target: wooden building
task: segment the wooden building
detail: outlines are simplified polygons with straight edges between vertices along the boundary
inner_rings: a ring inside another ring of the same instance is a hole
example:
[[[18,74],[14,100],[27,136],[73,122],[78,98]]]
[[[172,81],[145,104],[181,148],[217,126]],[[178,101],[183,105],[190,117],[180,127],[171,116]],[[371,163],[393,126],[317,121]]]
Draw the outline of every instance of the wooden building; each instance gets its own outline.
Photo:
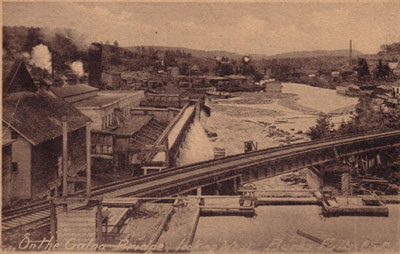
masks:
[[[118,124],[118,120],[117,116],[118,112],[122,112],[122,116],[126,117],[130,115],[130,111],[131,109],[139,106],[141,101],[144,96],[144,91],[136,91],[132,92],[128,91],[101,91],[88,98],[71,103],[75,107],[88,117],[93,120],[92,128],[95,130],[105,130],[109,128],[115,128]]]
[[[52,97],[40,91],[36,93],[29,91],[8,94],[3,99],[3,115],[2,120],[3,124],[2,139],[11,139],[15,140],[12,146],[12,162],[13,164],[11,182],[10,199],[29,199],[42,197],[47,195],[56,190],[60,185],[60,176],[62,172],[62,122],[65,121],[68,127],[68,176],[73,177],[86,168],[86,150],[85,146],[86,140],[86,128],[91,120],[68,103],[56,97]],[[72,184],[69,188],[74,188]]]
[[[153,144],[165,129],[166,125],[152,118],[152,116],[147,115],[137,116],[125,118],[118,126],[104,130],[93,130],[92,135],[92,158],[94,168],[98,171],[102,171],[112,169],[133,173],[141,163],[141,153],[144,146]]]
[[[144,95],[143,91],[136,91],[132,92],[126,91],[98,91],[98,89],[84,84],[58,87],[51,88],[52,93],[70,103],[93,121],[91,134],[92,144],[91,154],[93,169],[96,171],[104,171],[110,169],[117,169],[129,171],[131,169],[133,157],[141,149],[136,146],[130,146],[132,137],[137,132],[153,118],[150,116],[141,116],[131,117],[131,109],[138,107]]]
[[[15,140],[7,140],[3,139],[2,142],[2,207],[5,207],[11,205],[12,187],[12,183],[13,181],[12,176],[13,172],[12,153],[12,144]]]
[[[127,91],[100,91],[96,95],[71,103],[81,112],[93,120],[92,129],[92,163],[94,171],[103,171],[111,169],[131,172],[136,165],[141,163],[138,158],[142,145],[134,140],[136,134],[147,129],[146,136],[151,136],[153,140],[149,140],[149,143],[154,142],[160,133],[156,134],[159,128],[163,132],[164,124],[160,123],[150,115],[141,115],[131,116],[131,110],[138,107],[144,96],[144,91],[138,91],[131,92]],[[158,129],[147,130],[154,125],[160,125]]]

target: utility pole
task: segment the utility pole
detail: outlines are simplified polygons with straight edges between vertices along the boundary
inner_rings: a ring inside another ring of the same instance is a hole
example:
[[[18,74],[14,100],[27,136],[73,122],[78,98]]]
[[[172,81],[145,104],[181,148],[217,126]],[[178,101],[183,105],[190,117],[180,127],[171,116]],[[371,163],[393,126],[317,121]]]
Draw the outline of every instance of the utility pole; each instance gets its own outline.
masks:
[[[67,122],[65,117],[63,117],[62,120],[62,133],[63,141],[62,143],[63,147],[62,151],[63,171],[63,192],[62,196],[65,198],[66,198],[68,194],[67,191],[67,181],[68,161],[68,139]]]
[[[89,122],[86,127],[86,161],[87,165],[86,176],[86,191],[87,199],[90,199],[91,192],[91,123]]]

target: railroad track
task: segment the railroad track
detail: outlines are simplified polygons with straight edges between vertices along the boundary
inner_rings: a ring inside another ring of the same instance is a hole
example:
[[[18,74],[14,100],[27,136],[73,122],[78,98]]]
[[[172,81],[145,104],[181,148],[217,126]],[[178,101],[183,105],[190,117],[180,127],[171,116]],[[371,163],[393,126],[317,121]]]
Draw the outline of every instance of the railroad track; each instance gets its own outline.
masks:
[[[338,137],[318,140],[271,148],[264,149],[243,154],[239,154],[225,157],[220,159],[206,161],[185,166],[168,169],[161,172],[138,177],[129,178],[98,186],[93,187],[91,191],[93,197],[102,197],[150,196],[162,191],[172,189],[177,186],[206,177],[212,177],[222,173],[237,170],[243,167],[255,166],[263,162],[284,156],[290,156],[294,154],[324,148],[328,148],[350,143],[372,140],[378,138],[389,137],[395,135],[400,135],[400,131],[393,131],[382,133],[371,132],[361,135],[349,135]],[[28,230],[49,224],[50,208],[48,200],[44,200],[29,205],[13,209],[2,211],[2,232],[8,232],[17,229],[21,229]],[[77,192],[71,195],[76,197],[85,195],[85,190]],[[75,209],[81,209],[84,207],[78,207]]]

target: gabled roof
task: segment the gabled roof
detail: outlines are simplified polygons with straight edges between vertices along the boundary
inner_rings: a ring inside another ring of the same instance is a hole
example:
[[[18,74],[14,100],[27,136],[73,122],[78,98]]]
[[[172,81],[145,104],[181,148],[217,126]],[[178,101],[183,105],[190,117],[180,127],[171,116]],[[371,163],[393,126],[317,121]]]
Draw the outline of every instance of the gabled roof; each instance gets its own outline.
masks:
[[[16,61],[11,67],[3,65],[3,93],[6,94],[10,92],[31,91],[37,91],[37,87],[35,86],[32,78],[24,62],[22,61]],[[16,86],[19,85],[19,87]]]
[[[4,147],[8,145],[10,145],[16,141],[15,139],[3,139],[2,142],[2,146]]]
[[[71,105],[61,99],[52,97],[42,94],[30,92],[17,92],[5,96],[3,100],[3,122],[8,125],[33,145],[37,145],[45,141],[50,140],[62,135],[62,118],[65,117],[68,127],[68,132],[76,130],[86,125],[91,120]]]
[[[54,86],[50,87],[50,90],[57,96],[61,98],[64,98],[73,96],[81,94],[84,94],[90,92],[97,91],[100,89],[84,84],[79,84],[75,85],[66,85],[59,87]]]

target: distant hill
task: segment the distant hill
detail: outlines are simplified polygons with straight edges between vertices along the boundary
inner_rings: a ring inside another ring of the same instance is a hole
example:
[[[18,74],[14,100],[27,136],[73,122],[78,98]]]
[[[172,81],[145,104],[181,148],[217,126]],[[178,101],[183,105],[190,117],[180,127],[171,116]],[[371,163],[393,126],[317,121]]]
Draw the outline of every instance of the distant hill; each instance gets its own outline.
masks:
[[[141,48],[143,47],[147,49],[150,48],[154,48],[152,49],[162,51],[164,52],[169,50],[170,51],[178,51],[176,50],[184,51],[186,54],[189,53],[194,57],[201,58],[214,58],[217,56],[225,56],[231,59],[237,59],[235,60],[241,59],[244,55],[239,54],[231,52],[223,51],[212,51],[198,50],[181,47],[175,47],[155,46],[133,46],[129,47],[125,47],[128,49],[132,51],[136,52]]]
[[[347,49],[344,49],[340,50],[325,50],[305,51],[299,51],[283,53],[270,56],[266,57],[269,59],[274,59],[293,58],[306,58],[323,57],[330,56],[334,57],[341,56],[349,56],[349,50]],[[352,53],[353,56],[358,56],[363,54],[363,53],[357,50],[353,50]]]
[[[349,49],[343,49],[341,50],[325,50],[305,51],[301,51],[289,52],[267,56],[262,54],[252,54],[248,55],[254,60],[269,59],[299,58],[312,58],[316,57],[339,56],[343,56],[347,57],[349,54]],[[153,48],[154,50],[165,51],[169,50],[172,51],[180,50],[186,53],[190,53],[193,57],[204,58],[214,58],[217,56],[225,56],[231,59],[239,60],[246,55],[225,51],[214,51],[198,50],[181,47],[175,47],[153,46],[132,46],[126,48],[132,51],[138,51],[138,49],[142,47],[149,48]],[[357,50],[353,50],[353,56],[358,56],[364,54]]]

